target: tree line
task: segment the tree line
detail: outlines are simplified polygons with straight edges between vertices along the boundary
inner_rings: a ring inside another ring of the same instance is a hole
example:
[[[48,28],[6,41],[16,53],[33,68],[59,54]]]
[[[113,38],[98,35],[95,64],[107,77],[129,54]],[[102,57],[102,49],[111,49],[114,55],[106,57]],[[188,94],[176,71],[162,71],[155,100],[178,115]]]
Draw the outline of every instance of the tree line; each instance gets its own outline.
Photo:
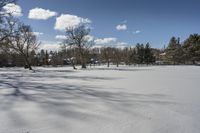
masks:
[[[172,37],[169,42],[169,43],[165,49],[151,48],[151,43],[141,44],[136,44],[135,47],[128,46],[124,48],[110,47],[109,46],[105,47],[95,48],[94,45],[95,45],[94,40],[89,38],[90,30],[88,26],[82,24],[75,27],[70,27],[66,28],[65,33],[66,37],[61,45],[59,50],[57,51],[38,50],[40,43],[38,43],[36,35],[34,35],[32,30],[30,26],[25,24],[14,17],[9,13],[4,13],[3,8],[6,4],[16,2],[13,0],[1,0],[0,5],[0,66],[23,66],[32,70],[32,66],[46,66],[50,65],[54,66],[63,65],[71,65],[75,70],[77,65],[81,65],[84,69],[89,65],[97,65],[106,64],[108,68],[112,64],[116,65],[117,67],[121,64],[126,65],[131,65],[144,64],[148,65],[159,64],[174,64],[172,65],[181,64],[197,64],[200,60],[200,35],[196,34],[192,34],[184,41],[180,43],[180,38]]]
[[[184,42],[180,43],[180,38],[172,37],[168,45],[168,46],[165,51],[166,53],[166,59],[174,64],[195,64],[200,61],[200,35],[196,34],[193,34],[189,36]]]

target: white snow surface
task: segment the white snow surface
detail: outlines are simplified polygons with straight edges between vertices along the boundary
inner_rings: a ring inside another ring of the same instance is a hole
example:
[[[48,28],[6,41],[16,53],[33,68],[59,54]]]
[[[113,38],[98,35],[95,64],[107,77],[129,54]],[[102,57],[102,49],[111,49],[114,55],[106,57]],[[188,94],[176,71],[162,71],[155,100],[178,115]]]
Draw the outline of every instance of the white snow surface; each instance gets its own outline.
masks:
[[[29,71],[22,68],[0,68],[0,133],[200,133],[200,67],[196,66],[161,66],[139,67],[118,67],[112,66],[112,68],[101,67],[91,68],[84,70],[74,70],[70,67],[44,68],[41,67],[35,68],[35,72]]]

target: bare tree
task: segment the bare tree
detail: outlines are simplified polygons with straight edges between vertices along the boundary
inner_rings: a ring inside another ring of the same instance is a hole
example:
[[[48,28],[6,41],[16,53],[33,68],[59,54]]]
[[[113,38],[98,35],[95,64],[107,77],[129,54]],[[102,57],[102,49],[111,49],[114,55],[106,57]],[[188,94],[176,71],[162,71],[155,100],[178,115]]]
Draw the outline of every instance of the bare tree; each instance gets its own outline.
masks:
[[[113,48],[113,50],[114,62],[115,62],[117,67],[119,67],[120,61],[121,63],[122,54],[121,49],[117,48]]]
[[[7,19],[8,29],[10,30],[6,31],[10,34],[9,35],[3,42],[4,46],[10,49],[9,50],[17,53],[21,55],[24,59],[24,65],[31,70],[32,70],[30,59],[30,55],[31,51],[35,50],[38,48],[39,44],[36,37],[33,33],[31,27],[22,23],[18,22],[20,21],[14,21],[17,19],[13,19],[12,17],[9,19]]]
[[[30,71],[31,70],[32,70],[30,59],[30,52],[34,50],[38,50],[37,49],[40,43],[37,42],[37,40],[36,35],[34,35],[30,26],[22,24],[22,25],[19,26],[19,32],[15,38],[15,42],[13,43],[11,43],[11,48],[12,48],[17,52],[23,56],[26,64]]]
[[[65,43],[70,46],[73,46],[74,48],[78,48],[79,56],[81,62],[82,68],[86,68],[86,51],[93,45],[93,41],[91,41],[89,37],[90,29],[84,25],[79,25],[81,26],[66,28],[66,38]]]
[[[101,49],[101,59],[104,60],[102,61],[107,63],[107,67],[110,67],[110,63],[112,56],[112,51],[111,47],[105,47]]]

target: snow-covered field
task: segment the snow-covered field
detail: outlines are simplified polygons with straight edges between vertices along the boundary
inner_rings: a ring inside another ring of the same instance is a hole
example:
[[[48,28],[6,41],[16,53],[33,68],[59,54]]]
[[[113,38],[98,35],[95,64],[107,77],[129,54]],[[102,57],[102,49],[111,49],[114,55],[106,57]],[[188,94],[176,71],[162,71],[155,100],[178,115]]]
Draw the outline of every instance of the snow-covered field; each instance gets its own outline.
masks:
[[[31,72],[22,68],[0,68],[0,133],[89,133],[200,133],[200,67],[194,66],[155,66],[153,67],[121,67],[117,69],[98,68],[94,68],[85,70],[74,70],[70,67],[50,68],[36,68],[36,72]]]

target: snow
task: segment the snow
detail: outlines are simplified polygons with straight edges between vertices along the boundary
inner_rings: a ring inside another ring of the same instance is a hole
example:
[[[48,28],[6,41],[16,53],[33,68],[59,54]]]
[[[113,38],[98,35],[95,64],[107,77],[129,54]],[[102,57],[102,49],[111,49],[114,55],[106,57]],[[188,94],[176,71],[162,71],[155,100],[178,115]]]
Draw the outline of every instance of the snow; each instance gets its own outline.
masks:
[[[113,65],[110,69],[103,67],[90,68],[86,70],[74,70],[70,67],[45,68],[39,67],[33,72],[19,68],[0,68],[0,133],[78,133],[134,133],[200,133],[200,67],[194,66],[161,66],[139,67],[121,67],[117,68]]]

